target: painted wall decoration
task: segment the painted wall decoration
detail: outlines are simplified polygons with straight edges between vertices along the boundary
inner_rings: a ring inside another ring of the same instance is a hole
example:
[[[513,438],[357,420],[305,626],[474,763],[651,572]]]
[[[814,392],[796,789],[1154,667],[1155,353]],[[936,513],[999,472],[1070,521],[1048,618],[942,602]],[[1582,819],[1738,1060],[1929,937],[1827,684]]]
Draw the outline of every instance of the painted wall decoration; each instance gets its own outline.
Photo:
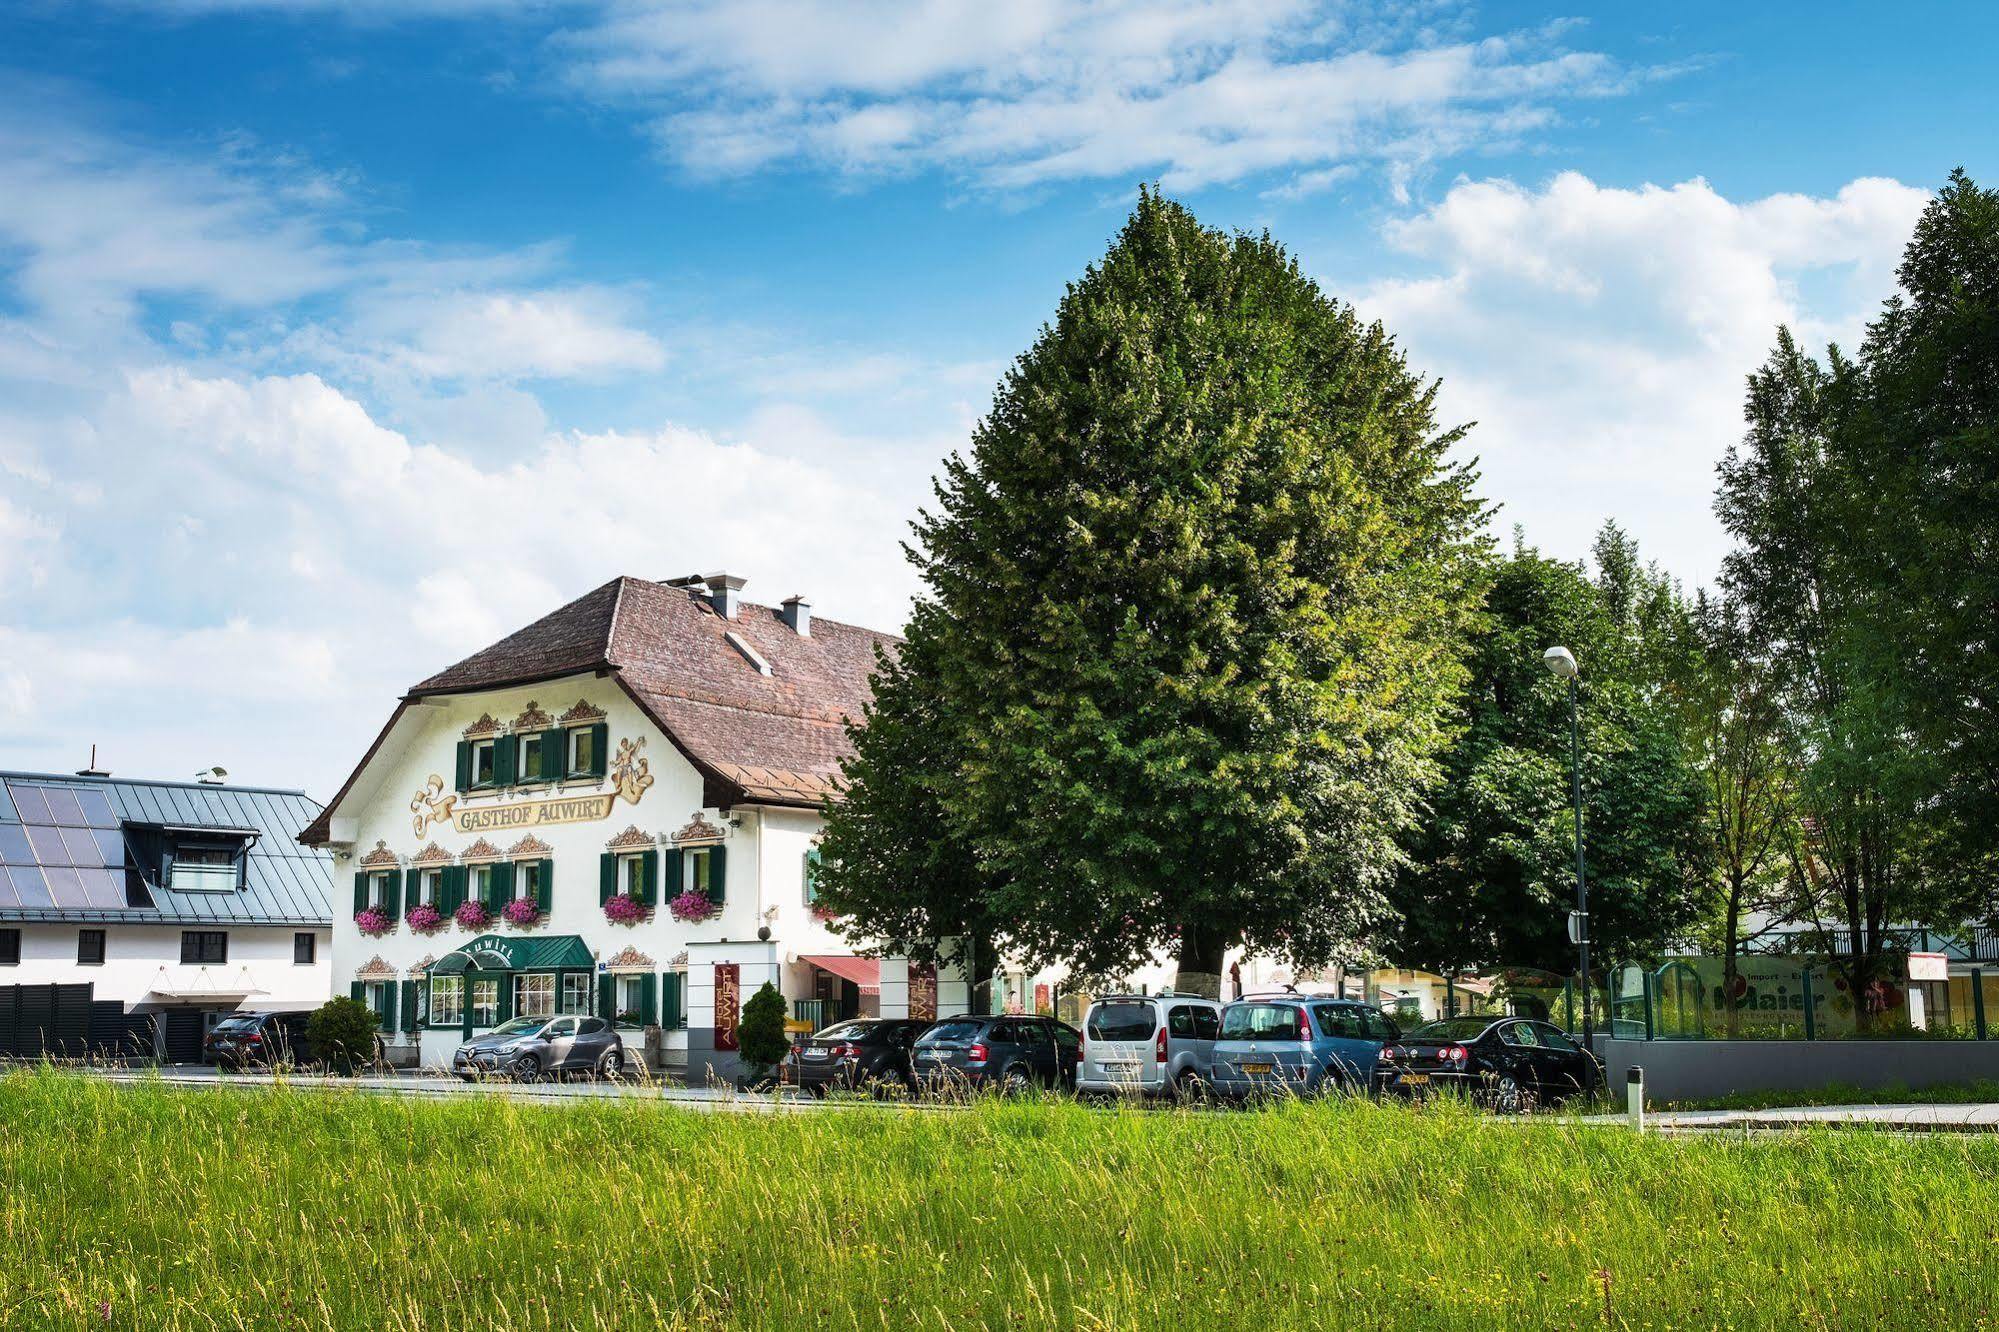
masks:
[[[413,833],[419,837],[423,837],[432,824],[451,821],[458,794],[445,792],[445,784],[442,776],[432,773],[422,788],[414,795],[409,807],[413,816]]]
[[[741,1013],[741,990],[739,965],[731,963],[714,965],[715,1047],[717,1051],[739,1051],[738,1029]]]
[[[910,1018],[919,1021],[935,1021],[937,1017],[937,980],[935,964],[929,963],[911,963],[909,967],[908,1000]]]
[[[635,805],[656,780],[649,772],[649,761],[639,753],[645,746],[646,738],[642,735],[634,739],[621,739],[618,743],[616,756],[609,772],[617,789],[617,795]]]

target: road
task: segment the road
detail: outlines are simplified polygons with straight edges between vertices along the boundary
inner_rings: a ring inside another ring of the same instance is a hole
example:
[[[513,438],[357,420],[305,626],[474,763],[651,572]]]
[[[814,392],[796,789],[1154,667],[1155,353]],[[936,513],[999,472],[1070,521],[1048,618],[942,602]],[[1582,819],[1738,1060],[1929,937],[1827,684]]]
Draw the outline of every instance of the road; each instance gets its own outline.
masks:
[[[1912,1132],[1999,1132],[1999,1103],[1935,1104],[1892,1103],[1778,1108],[1755,1110],[1693,1110],[1649,1112],[1645,1121],[1647,1130],[1669,1133],[1745,1133],[1833,1127],[1845,1127]],[[1588,1116],[1588,1122],[1609,1125],[1627,1122],[1624,1114]]]

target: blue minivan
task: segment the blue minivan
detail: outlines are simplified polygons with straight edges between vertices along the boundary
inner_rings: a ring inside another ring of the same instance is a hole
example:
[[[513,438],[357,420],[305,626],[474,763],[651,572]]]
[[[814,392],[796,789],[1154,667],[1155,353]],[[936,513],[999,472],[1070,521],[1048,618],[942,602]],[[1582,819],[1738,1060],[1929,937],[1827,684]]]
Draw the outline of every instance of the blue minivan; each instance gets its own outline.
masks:
[[[1400,1039],[1399,1029],[1378,1010],[1364,1003],[1297,994],[1238,999],[1223,1010],[1219,1036],[1213,1047],[1211,1081],[1218,1095],[1241,1098],[1274,1093],[1308,1095],[1329,1091],[1370,1091],[1382,1048]]]

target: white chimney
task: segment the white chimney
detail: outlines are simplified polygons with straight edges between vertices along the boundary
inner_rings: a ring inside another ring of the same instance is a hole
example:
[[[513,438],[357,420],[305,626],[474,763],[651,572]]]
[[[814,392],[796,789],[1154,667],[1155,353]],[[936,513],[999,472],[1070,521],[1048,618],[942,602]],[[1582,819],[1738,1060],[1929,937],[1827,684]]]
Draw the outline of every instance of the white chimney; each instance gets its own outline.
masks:
[[[725,619],[735,619],[740,605],[740,592],[747,582],[746,578],[722,572],[703,575],[703,581],[707,587],[710,604]]]
[[[810,637],[811,615],[811,603],[802,596],[794,595],[784,600],[780,613],[781,619],[796,633],[802,637]]]

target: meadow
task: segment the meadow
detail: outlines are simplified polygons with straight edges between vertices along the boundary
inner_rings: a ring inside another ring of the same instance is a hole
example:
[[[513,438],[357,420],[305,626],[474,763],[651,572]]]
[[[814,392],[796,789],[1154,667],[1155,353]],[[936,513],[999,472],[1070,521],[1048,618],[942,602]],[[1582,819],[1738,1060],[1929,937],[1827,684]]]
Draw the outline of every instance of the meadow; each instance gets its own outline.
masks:
[[[394,1099],[310,1088],[187,1092],[40,1070],[0,1076],[0,1327],[297,1328],[1453,1327],[1815,1327],[1975,1325],[1999,1320],[1999,1139],[1853,1132],[1678,1140],[1555,1119],[1495,1121],[1456,1105],[1295,1104],[1252,1113],[1093,1110],[1062,1102],[991,1103],[941,1114],[867,1105],[799,1115],[704,1114],[641,1102],[544,1106],[504,1098]]]

